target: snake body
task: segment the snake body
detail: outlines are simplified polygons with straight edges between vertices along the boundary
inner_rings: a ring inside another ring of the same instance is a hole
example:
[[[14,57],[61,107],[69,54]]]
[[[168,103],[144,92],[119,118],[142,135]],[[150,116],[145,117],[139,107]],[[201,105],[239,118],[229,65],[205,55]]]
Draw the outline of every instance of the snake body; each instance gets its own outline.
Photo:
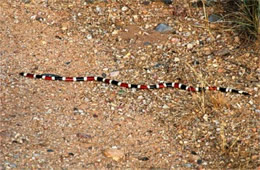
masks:
[[[213,91],[218,91],[226,93],[235,93],[245,95],[249,95],[249,93],[244,91],[230,88],[222,87],[211,86],[203,87],[196,87],[185,85],[180,83],[172,82],[164,83],[160,83],[149,85],[144,85],[146,84],[141,85],[135,84],[131,84],[105,78],[96,76],[78,77],[65,77],[53,74],[37,74],[27,73],[21,72],[20,75],[24,77],[38,79],[58,81],[76,82],[85,81],[96,81],[114,85],[121,87],[127,88],[146,89],[155,89],[170,88],[174,88],[184,90],[191,92]]]

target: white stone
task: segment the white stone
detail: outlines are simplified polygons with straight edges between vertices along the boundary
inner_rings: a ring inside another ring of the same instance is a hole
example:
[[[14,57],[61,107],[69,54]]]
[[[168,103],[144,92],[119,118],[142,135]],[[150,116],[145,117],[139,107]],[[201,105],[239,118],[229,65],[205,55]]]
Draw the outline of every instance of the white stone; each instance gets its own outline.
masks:
[[[189,43],[188,45],[187,43],[187,48],[190,49],[194,48],[193,47],[193,44]]]
[[[128,10],[128,7],[124,6],[123,5],[122,10],[124,12]]]

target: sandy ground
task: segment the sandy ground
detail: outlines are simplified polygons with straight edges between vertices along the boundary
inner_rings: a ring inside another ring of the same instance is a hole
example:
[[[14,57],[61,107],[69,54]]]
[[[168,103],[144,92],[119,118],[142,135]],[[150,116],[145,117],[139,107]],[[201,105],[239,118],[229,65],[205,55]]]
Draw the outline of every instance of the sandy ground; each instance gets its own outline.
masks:
[[[0,3],[0,62],[1,69],[0,78],[1,82],[0,129],[0,169],[117,169],[133,168],[142,169],[154,169],[195,168],[199,169],[220,168],[235,168],[252,169],[259,168],[259,120],[260,114],[259,99],[259,49],[255,45],[245,48],[240,48],[239,36],[229,30],[219,29],[221,24],[206,24],[203,9],[199,7],[191,7],[189,1],[175,1],[170,6],[158,1],[127,0],[118,2],[113,0],[103,1],[66,1],[24,0],[17,1],[5,0]],[[125,89],[96,82],[78,83],[59,82],[28,79],[19,76],[19,72],[30,72],[39,74],[50,73],[65,76],[102,76],[131,83],[148,84],[176,81],[191,85],[212,85],[237,88],[248,91],[252,96],[211,92],[194,94],[176,89],[146,90],[148,91]],[[160,23],[168,24],[174,31],[163,33],[155,32],[154,27]],[[207,13],[212,13],[217,9],[212,6],[207,8]]]

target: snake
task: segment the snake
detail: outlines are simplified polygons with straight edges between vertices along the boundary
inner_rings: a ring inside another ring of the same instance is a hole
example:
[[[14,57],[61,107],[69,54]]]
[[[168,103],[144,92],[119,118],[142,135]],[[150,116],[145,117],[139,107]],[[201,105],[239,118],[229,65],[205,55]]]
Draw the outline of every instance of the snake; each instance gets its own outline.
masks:
[[[184,90],[191,92],[196,92],[213,91],[217,91],[225,93],[233,93],[240,94],[248,96],[250,95],[248,92],[231,88],[225,87],[210,86],[202,87],[195,87],[183,84],[176,82],[170,82],[153,84],[149,85],[143,84],[132,84],[119,81],[105,78],[97,76],[76,77],[65,77],[54,74],[37,74],[21,72],[19,75],[24,77],[36,79],[50,80],[55,81],[77,82],[86,81],[92,81],[103,82],[103,83],[117,86],[125,88],[130,88],[143,90],[144,89],[153,89],[172,88]]]

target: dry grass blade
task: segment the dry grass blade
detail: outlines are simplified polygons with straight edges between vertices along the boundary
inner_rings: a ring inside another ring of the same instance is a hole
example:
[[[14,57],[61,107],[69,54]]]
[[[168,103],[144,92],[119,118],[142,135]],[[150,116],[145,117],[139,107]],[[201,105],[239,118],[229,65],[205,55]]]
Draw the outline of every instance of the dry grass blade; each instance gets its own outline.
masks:
[[[237,8],[234,8],[235,11],[230,11],[232,12],[224,17],[231,21],[230,22],[234,25],[233,28],[238,31],[243,39],[249,41],[255,40],[259,37],[260,25],[259,26],[260,20],[260,4],[259,0],[244,0],[242,1],[235,1],[233,2]]]

